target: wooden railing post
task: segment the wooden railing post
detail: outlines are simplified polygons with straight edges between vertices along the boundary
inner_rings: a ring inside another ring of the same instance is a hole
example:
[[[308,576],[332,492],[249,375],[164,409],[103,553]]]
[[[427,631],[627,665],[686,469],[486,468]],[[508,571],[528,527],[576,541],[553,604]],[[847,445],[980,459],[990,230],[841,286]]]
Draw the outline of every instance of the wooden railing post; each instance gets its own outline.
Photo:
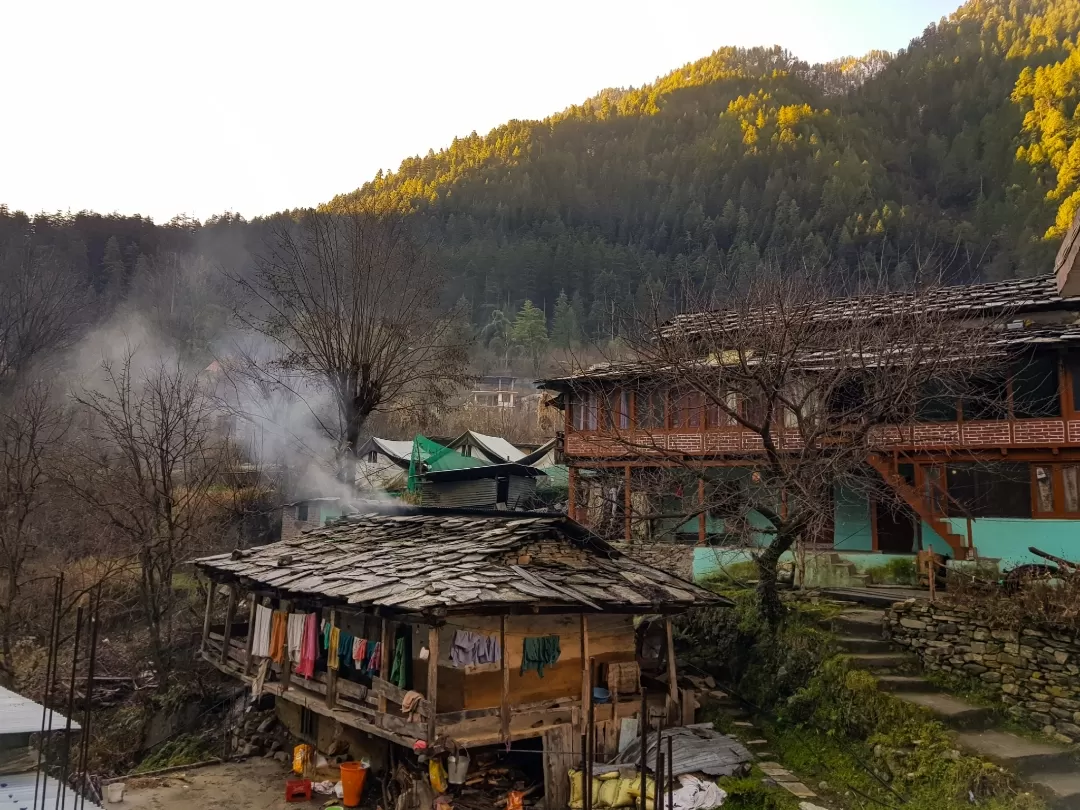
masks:
[[[232,623],[234,617],[238,594],[237,586],[230,583],[227,597],[225,617],[225,622],[222,635],[222,647],[219,660],[223,664],[227,663],[230,644]]]
[[[217,588],[217,584],[213,579],[209,580],[202,632],[202,636],[201,649],[205,657],[208,650],[209,637],[213,607]]]
[[[248,596],[249,610],[248,629],[246,643],[246,648],[244,666],[244,674],[250,675],[253,667],[253,658],[252,653],[254,640],[255,622],[258,602],[254,592]]]
[[[432,751],[436,741],[437,688],[438,684],[439,634],[439,627],[431,624],[428,635],[428,643],[429,655],[427,663],[427,691],[426,698],[430,707],[429,715],[427,719],[427,740],[428,752]]]

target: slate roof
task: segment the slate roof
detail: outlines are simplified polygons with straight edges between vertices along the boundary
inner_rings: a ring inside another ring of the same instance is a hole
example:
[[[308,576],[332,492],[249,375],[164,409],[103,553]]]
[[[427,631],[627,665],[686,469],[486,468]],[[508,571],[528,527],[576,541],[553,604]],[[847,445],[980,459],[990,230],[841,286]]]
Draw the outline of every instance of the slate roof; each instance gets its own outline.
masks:
[[[277,543],[196,560],[194,564],[213,575],[238,577],[298,596],[319,597],[364,608],[380,607],[398,612],[446,611],[462,614],[536,606],[573,611],[651,612],[677,610],[701,605],[728,603],[709,591],[624,555],[577,523],[559,514],[425,508],[406,508],[393,513],[370,513],[347,516],[338,522]]]
[[[0,686],[0,736],[7,733],[20,734],[41,732],[44,708],[40,703]],[[50,710],[46,720],[48,725],[47,730],[62,730],[66,727],[67,719],[62,715]],[[72,719],[71,729],[78,730],[81,726]]]
[[[885,317],[899,310],[934,313],[954,313],[959,316],[985,313],[989,315],[1005,312],[1023,313],[1057,308],[1080,309],[1080,297],[1063,298],[1058,292],[1054,275],[1038,277],[980,284],[944,286],[917,291],[846,297],[822,301],[811,309],[811,317],[824,322],[855,317],[870,319]],[[723,309],[677,315],[664,324],[660,335],[686,337],[711,330],[730,330],[736,328],[746,313]],[[763,317],[768,315],[767,308],[760,311]]]

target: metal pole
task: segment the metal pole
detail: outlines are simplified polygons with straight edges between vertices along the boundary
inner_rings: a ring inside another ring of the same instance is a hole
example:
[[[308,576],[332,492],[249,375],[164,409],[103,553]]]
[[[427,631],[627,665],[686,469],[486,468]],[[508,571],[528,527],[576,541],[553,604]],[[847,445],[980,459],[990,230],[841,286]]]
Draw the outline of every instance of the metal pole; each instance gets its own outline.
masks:
[[[585,697],[587,704],[586,733],[584,787],[584,810],[593,810],[592,781],[595,739],[595,720],[593,700],[591,692]],[[591,676],[593,659],[589,658],[585,664],[589,669],[588,683],[591,689]]]
[[[54,580],[54,593],[50,625],[45,684],[43,699],[41,730],[38,742],[38,757],[33,801],[32,806],[33,810],[37,810],[37,806],[39,791],[39,781],[42,774],[42,758],[45,751],[48,737],[46,726],[51,730],[53,717],[49,709],[50,695],[52,684],[52,677],[55,664],[55,657],[59,626],[59,618],[63,587],[63,573]],[[44,808],[44,796],[42,805]]]
[[[664,720],[662,719],[658,722],[657,733],[657,740],[655,764],[654,775],[655,790],[654,801],[654,810],[661,810],[660,798],[660,794],[663,775],[663,755],[662,734],[664,727]]]
[[[667,768],[672,790],[669,794],[669,800],[670,810],[674,810],[674,801],[673,797],[674,785],[674,779],[676,775],[673,771],[674,764],[673,753],[673,736],[669,734],[667,741],[667,759],[666,757]],[[657,808],[657,810],[662,810],[662,808]]]
[[[81,604],[77,609],[72,661],[64,739],[64,754],[60,774],[60,783],[57,793],[55,805],[56,810],[63,806],[66,794],[68,770],[70,763],[70,741],[72,718],[74,711],[74,699],[76,672],[78,661],[83,619],[83,608]]]
[[[85,808],[86,794],[89,788],[89,778],[87,770],[90,740],[90,732],[92,717],[92,697],[96,664],[96,648],[98,640],[99,624],[99,615],[101,596],[101,584],[99,583],[94,595],[91,609],[90,624],[89,661],[84,698],[85,704],[83,725],[81,730],[80,769],[84,780],[83,790],[76,802],[80,808]]]
[[[642,695],[641,699],[640,722],[641,740],[640,749],[640,788],[641,810],[647,810],[647,777],[646,773],[647,767],[648,713],[647,694],[643,684],[641,688]]]

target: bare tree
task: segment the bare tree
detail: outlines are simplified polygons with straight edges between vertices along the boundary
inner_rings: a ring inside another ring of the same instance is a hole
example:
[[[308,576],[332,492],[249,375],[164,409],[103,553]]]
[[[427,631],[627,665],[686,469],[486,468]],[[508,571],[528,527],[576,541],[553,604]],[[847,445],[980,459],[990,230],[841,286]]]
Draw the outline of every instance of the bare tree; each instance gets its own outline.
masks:
[[[72,491],[122,539],[120,554],[136,559],[139,571],[139,602],[148,631],[150,652],[157,671],[166,672],[169,664],[173,638],[174,600],[174,574],[179,563],[207,546],[215,536],[209,499],[217,478],[220,461],[214,437],[214,413],[197,378],[177,364],[162,360],[141,371],[136,368],[134,349],[119,362],[105,361],[98,388],[83,388],[72,395],[85,416],[86,434],[76,453],[67,482]]]
[[[278,352],[274,363],[259,367],[299,392],[307,384],[329,392],[336,408],[336,423],[322,422],[325,432],[336,445],[341,479],[351,482],[355,475],[355,453],[361,443],[364,424],[372,412],[428,409],[441,404],[463,381],[468,348],[453,314],[440,307],[441,279],[426,250],[415,242],[406,221],[400,216],[363,210],[343,215],[306,212],[299,221],[278,227],[268,251],[257,259],[257,270],[251,278],[234,277],[249,301],[240,317],[246,325],[272,340]]]
[[[0,380],[9,380],[42,355],[67,348],[80,335],[87,309],[88,297],[85,281],[77,276],[52,247],[35,245],[29,237],[20,237],[0,243]]]
[[[932,288],[906,294],[864,295],[829,302],[821,278],[812,273],[780,275],[773,272],[751,283],[747,292],[719,302],[700,296],[687,315],[672,318],[640,317],[627,339],[634,360],[606,365],[571,379],[580,421],[602,422],[599,442],[614,442],[648,471],[632,483],[628,499],[621,483],[598,475],[580,506],[605,520],[621,535],[626,521],[637,527],[663,522],[671,527],[703,513],[722,518],[733,536],[756,536],[761,607],[771,621],[782,615],[777,589],[777,567],[782,555],[800,542],[815,542],[832,523],[833,493],[837,486],[886,494],[893,492],[869,464],[875,452],[888,442],[889,427],[910,421],[918,409],[935,398],[959,396],[1002,351],[1002,337],[993,331],[1001,316],[961,314],[936,305]],[[706,455],[694,454],[664,440],[669,433],[693,433],[708,427],[738,438]],[[664,509],[665,495],[677,494],[675,509]],[[762,517],[765,525],[751,525],[746,518],[752,512]],[[636,401],[635,419],[629,418],[629,394]]]
[[[46,506],[56,495],[57,463],[69,424],[67,414],[52,401],[51,392],[42,383],[30,383],[5,402],[0,417],[0,572],[4,576],[0,585],[0,682],[10,686],[13,675],[13,641],[20,630],[19,607],[23,590],[27,585],[28,568],[44,539],[49,522]]]

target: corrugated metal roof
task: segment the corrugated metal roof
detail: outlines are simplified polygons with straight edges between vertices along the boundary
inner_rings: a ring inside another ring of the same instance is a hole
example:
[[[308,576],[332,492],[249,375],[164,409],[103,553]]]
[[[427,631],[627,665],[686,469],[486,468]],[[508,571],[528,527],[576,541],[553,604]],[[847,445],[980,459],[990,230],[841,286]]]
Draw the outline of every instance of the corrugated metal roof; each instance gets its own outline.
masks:
[[[37,807],[51,810],[58,806],[58,799],[62,787],[59,781],[49,776],[32,772],[7,775],[0,775],[0,810],[32,810],[35,796],[35,782],[37,785]],[[59,803],[63,810],[82,810],[84,808],[96,808],[102,810],[99,805],[88,799],[84,803],[73,789],[69,788],[63,792],[63,801]]]
[[[43,705],[5,688],[0,687],[0,734],[20,734],[38,732],[42,729]],[[61,730],[66,727],[66,718],[58,713],[50,710],[48,720],[49,724],[48,729]],[[73,719],[71,727],[75,731],[81,727]]]

